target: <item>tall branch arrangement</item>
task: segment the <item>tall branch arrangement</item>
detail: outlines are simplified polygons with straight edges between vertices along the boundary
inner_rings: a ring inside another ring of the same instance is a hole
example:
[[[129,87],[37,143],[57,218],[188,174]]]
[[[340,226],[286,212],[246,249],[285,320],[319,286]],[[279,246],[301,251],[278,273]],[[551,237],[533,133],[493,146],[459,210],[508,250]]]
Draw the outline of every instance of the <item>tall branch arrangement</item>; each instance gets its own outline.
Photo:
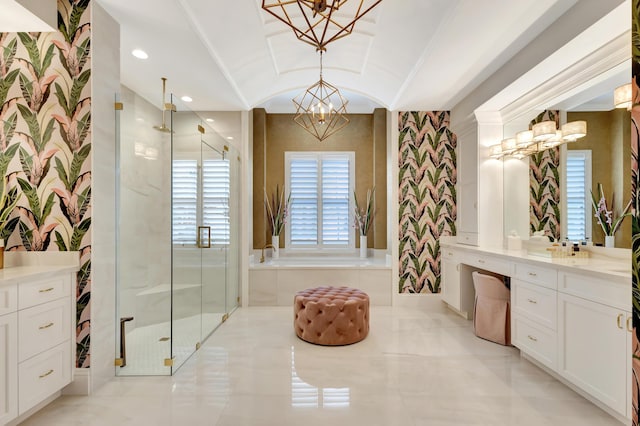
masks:
[[[375,215],[374,202],[375,186],[373,189],[369,189],[367,192],[366,206],[361,207],[357,199],[356,194],[354,190],[354,225],[358,230],[360,236],[366,236],[373,221]]]
[[[286,190],[285,192],[284,184],[281,192],[278,187],[280,186],[276,185],[276,190],[269,198],[265,187],[264,192],[265,197],[264,201],[267,214],[272,235],[279,236],[283,230],[286,222],[286,218],[288,214],[291,201],[291,197],[290,193],[285,199]]]

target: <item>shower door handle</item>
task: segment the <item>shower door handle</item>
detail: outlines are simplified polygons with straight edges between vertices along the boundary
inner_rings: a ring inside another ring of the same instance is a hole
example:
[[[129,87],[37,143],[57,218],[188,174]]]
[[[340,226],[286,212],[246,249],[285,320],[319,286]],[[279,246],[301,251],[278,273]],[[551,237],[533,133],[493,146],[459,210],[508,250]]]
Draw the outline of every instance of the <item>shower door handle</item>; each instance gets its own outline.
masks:
[[[210,248],[211,246],[211,227],[209,226],[198,226],[197,239],[197,247],[200,248]],[[203,241],[206,241],[206,246],[203,242],[202,233],[203,229],[207,231],[207,235],[205,240]]]

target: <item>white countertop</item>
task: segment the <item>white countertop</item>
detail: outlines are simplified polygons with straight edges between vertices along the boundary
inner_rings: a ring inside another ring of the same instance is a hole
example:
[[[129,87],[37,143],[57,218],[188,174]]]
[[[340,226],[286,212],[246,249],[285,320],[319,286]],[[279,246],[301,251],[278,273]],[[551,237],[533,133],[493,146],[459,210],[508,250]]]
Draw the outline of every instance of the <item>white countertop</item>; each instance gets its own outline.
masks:
[[[4,252],[4,268],[0,270],[0,285],[5,284],[9,284],[27,279],[35,279],[48,278],[51,274],[64,273],[71,273],[79,271],[79,252]]]
[[[18,281],[24,280],[25,278],[32,279],[37,279],[46,278],[55,273],[70,273],[78,271],[78,266],[62,266],[40,265],[33,265],[31,266],[17,266],[0,269],[0,285],[5,284],[9,284]]]
[[[510,261],[522,261],[533,264],[553,265],[556,269],[568,272],[580,272],[594,274],[602,278],[609,279],[614,281],[631,285],[631,268],[630,249],[628,260],[624,257],[610,257],[601,254],[608,249],[596,248],[587,248],[590,253],[591,257],[587,258],[554,258],[532,255],[523,250],[521,251],[510,251],[503,248],[489,247],[481,247],[473,246],[446,241],[441,241],[441,246],[473,253],[493,255],[500,258]],[[614,252],[618,255],[626,252],[619,249]]]

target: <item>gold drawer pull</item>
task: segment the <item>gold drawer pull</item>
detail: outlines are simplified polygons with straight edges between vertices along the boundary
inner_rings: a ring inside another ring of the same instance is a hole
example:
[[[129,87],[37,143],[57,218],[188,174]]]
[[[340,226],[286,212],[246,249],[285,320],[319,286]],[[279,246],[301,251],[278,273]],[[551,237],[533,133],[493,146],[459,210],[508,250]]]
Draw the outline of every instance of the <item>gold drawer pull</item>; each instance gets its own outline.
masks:
[[[532,277],[536,277],[537,275],[537,273],[532,272],[528,272],[528,275]]]
[[[618,328],[623,329],[622,322],[623,316],[624,316],[623,314],[619,314],[617,317],[617,324]]]
[[[634,318],[631,316],[629,317],[628,317],[626,322],[627,324],[627,331],[632,332],[633,332],[632,318]]]
[[[532,304],[537,304],[537,301],[532,299],[528,299],[528,302]]]
[[[39,327],[40,330],[43,330],[51,327],[55,324],[52,322],[51,322],[50,323]]]
[[[448,253],[449,256],[453,256],[453,253],[452,252],[448,252]]]
[[[55,370],[51,369],[49,371],[39,376],[40,379],[44,378],[52,374],[54,371]]]
[[[54,287],[49,287],[51,288],[43,289],[39,290],[39,293],[44,293],[49,292],[54,290]]]
[[[535,337],[530,335],[528,335],[529,340],[536,342],[539,340]]]

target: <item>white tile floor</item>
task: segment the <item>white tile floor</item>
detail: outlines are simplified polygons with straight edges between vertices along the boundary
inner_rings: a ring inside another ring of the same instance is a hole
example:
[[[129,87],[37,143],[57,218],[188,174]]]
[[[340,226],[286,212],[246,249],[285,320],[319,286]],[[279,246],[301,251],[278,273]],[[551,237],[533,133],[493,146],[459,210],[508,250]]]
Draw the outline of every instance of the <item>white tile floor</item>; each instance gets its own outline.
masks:
[[[24,425],[215,425],[219,426],[266,425],[368,425],[436,426],[441,425],[539,426],[556,425],[621,425],[617,421],[521,357],[516,349],[499,346],[474,337],[470,323],[448,312],[429,312],[405,308],[373,307],[371,314],[371,333],[365,341],[346,347],[320,347],[300,341],[292,331],[292,308],[239,308],[173,377],[117,378],[90,397],[61,397],[29,420]]]

